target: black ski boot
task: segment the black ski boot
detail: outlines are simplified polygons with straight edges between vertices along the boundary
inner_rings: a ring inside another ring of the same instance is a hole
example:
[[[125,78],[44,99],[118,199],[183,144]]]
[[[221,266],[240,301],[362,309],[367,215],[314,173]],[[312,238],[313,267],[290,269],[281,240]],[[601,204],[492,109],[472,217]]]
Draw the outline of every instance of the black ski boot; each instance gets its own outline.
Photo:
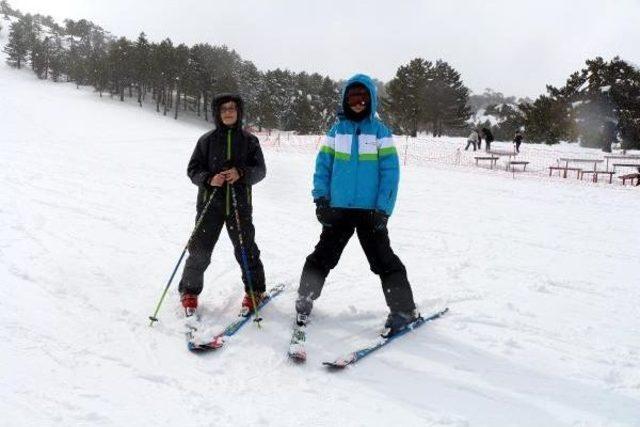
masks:
[[[408,312],[394,311],[390,312],[386,320],[384,327],[385,328],[381,335],[385,338],[391,337],[393,335],[403,330],[411,323],[418,319],[420,315],[417,310],[412,310],[414,311]]]

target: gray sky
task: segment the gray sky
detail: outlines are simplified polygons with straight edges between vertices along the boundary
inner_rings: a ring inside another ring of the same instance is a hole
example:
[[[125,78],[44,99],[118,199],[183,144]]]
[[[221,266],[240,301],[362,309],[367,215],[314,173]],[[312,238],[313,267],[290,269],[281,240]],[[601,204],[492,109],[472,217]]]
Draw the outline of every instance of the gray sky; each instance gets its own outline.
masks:
[[[317,72],[338,79],[346,78],[357,72],[364,72],[384,81],[391,79],[399,66],[416,57],[432,60],[442,58],[458,70],[467,86],[478,94],[488,87],[508,95],[535,97],[545,91],[545,84],[562,85],[570,73],[582,67],[585,59],[600,56],[608,59],[617,55],[636,64],[640,64],[640,0],[476,0],[423,0],[366,1],[330,0],[317,1],[294,0],[143,0],[8,0],[11,6],[25,12],[48,14],[57,20],[86,18],[119,36],[134,38],[143,30],[155,42],[169,36],[175,44],[182,42],[190,45],[200,42],[226,44],[263,71],[279,67],[299,71]]]

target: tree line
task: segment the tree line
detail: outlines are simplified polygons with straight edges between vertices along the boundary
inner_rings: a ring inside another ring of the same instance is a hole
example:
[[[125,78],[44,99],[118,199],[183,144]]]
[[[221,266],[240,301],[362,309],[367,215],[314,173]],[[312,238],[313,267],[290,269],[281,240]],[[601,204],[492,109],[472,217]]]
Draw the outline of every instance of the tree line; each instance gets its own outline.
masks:
[[[344,83],[316,73],[296,72],[281,69],[262,71],[228,47],[201,43],[190,46],[173,43],[169,37],[157,43],[149,40],[143,31],[136,40],[114,36],[88,20],[64,20],[64,25],[59,25],[49,16],[23,14],[11,8],[6,0],[1,0],[0,13],[12,18],[6,50],[8,63],[16,67],[30,66],[39,78],[75,82],[77,86],[92,86],[101,95],[135,98],[139,104],[153,103],[157,111],[165,115],[193,114],[211,121],[210,100],[220,92],[237,92],[245,99],[247,124],[262,129],[280,129],[306,134],[322,133],[330,126],[341,106],[339,94]],[[524,129],[527,142],[552,144],[562,141],[579,142],[585,146],[606,148],[607,142],[619,138],[625,148],[640,148],[640,72],[618,57],[607,62],[600,58],[586,61],[586,67],[570,76],[564,87],[547,86],[547,92],[534,100],[501,98],[494,93],[485,99],[502,100],[485,106],[485,113],[497,117],[498,124],[474,123],[470,119],[481,100],[464,85],[460,73],[443,60],[432,61],[416,58],[398,68],[394,78],[386,83],[376,81],[380,94],[380,114],[396,133],[415,136],[420,132],[431,132],[434,136],[463,135],[480,124],[491,127],[498,140],[510,140],[517,129]]]
[[[150,42],[143,32],[134,40],[114,36],[88,20],[66,20],[60,26],[47,16],[24,14],[12,9],[4,0],[0,4],[0,13],[17,18],[10,26],[9,41],[5,49],[10,64],[16,67],[30,66],[39,78],[57,81],[74,81],[78,86],[91,85],[101,95],[118,96],[122,101],[127,97],[136,97],[138,103],[153,102],[157,111],[177,118],[183,111],[189,111],[207,120],[211,120],[209,108],[211,98],[221,92],[237,92],[246,99],[248,124],[261,128],[274,128],[302,133],[322,133],[330,126],[340,105],[340,90],[344,83],[316,73],[296,72],[279,69],[262,72],[251,62],[242,59],[238,53],[224,46],[215,46],[205,43],[188,46],[182,44],[176,45],[168,38],[158,43]],[[417,59],[398,69],[398,75],[386,85],[377,81],[382,96],[380,113],[385,116],[397,132],[414,134],[429,127],[435,134],[442,135],[456,128],[464,128],[470,115],[466,105],[469,90],[464,86],[459,74],[445,62]],[[421,106],[429,99],[428,109]],[[407,109],[409,103],[416,107]]]
[[[516,129],[524,129],[528,142],[554,144],[562,141],[577,142],[586,147],[599,148],[610,152],[612,143],[620,143],[623,149],[640,149],[640,70],[617,56],[606,62],[601,56],[585,61],[585,67],[571,74],[563,87],[546,86],[546,92],[533,101],[528,100],[515,103],[501,102],[487,106],[485,113],[498,117],[499,123],[492,128],[498,140],[514,133]]]

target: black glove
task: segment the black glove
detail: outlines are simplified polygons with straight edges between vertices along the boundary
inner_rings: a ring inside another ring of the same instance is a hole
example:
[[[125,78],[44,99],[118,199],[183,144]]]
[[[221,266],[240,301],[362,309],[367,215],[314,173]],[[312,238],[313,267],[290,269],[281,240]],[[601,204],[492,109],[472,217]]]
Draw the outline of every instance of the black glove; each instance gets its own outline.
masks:
[[[328,199],[323,197],[321,198],[314,199],[314,203],[316,204],[316,216],[319,222],[324,226],[331,227],[337,218],[337,211],[331,207]]]
[[[381,231],[386,229],[387,223],[389,216],[384,211],[380,210],[371,211],[371,218],[372,226],[375,231]]]

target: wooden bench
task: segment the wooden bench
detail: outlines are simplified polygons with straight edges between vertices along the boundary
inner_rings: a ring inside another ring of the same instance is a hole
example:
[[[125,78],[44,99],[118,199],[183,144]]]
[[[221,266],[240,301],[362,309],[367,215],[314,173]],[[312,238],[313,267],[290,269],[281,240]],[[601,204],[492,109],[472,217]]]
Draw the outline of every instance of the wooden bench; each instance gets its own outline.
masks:
[[[555,170],[559,170],[559,177],[560,175],[560,171],[564,171],[564,173],[563,177],[566,178],[567,176],[567,172],[570,171],[575,171],[577,174],[577,179],[579,179],[581,175],[582,170],[583,169],[579,168],[560,166],[550,166],[549,169],[550,169],[549,176],[552,176],[552,172]]]
[[[497,159],[498,161],[499,157],[493,156],[474,156],[476,162],[476,166],[480,160],[487,160],[491,162],[491,170],[497,163]]]
[[[638,163],[615,163],[611,166],[613,166],[613,169],[612,169],[615,173],[616,167],[630,167],[639,168],[640,170],[640,164]]]
[[[616,172],[604,171],[599,171],[585,170],[580,173],[580,179],[581,181],[585,173],[586,174],[593,174],[592,181],[594,182],[598,182],[598,175],[609,175],[609,181],[610,185],[612,182],[612,178],[615,173]]]
[[[522,165],[523,167],[523,171],[526,171],[526,167],[529,163],[529,161],[512,161],[507,163],[507,170],[511,169],[512,171],[516,170],[511,166],[514,165]]]
[[[628,174],[620,176],[619,175],[619,179],[622,179],[622,185],[625,185],[626,181],[626,180],[630,180],[632,185],[633,185],[633,180],[636,179],[636,186],[639,182],[640,184],[640,173],[631,173],[633,174]]]

